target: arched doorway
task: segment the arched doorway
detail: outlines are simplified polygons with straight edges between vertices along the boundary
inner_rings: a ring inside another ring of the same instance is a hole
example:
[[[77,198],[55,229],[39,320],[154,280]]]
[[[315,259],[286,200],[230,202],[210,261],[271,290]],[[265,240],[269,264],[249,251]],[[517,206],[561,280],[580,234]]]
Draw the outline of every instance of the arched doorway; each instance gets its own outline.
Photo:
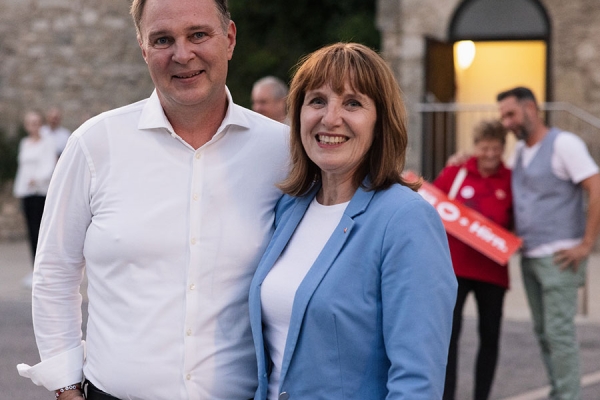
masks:
[[[448,39],[445,43],[428,39],[426,53],[426,64],[425,101],[454,102],[458,104],[494,104],[496,93],[518,85],[530,86],[541,102],[550,100],[552,96],[549,76],[550,44],[551,30],[550,21],[544,8],[538,0],[465,0],[456,9],[449,25]],[[476,116],[457,113],[445,116],[443,126],[436,126],[433,132],[423,133],[423,171],[435,176],[443,166],[448,155],[456,151],[471,151],[472,124],[477,123]],[[472,57],[466,64],[460,63],[459,44],[467,40]]]

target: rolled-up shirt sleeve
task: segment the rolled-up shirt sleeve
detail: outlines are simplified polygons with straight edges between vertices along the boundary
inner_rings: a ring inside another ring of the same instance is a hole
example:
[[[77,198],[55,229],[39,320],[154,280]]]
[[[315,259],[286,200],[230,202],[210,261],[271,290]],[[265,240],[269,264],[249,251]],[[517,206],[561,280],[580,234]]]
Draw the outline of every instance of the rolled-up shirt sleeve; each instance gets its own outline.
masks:
[[[32,367],[22,364],[18,366],[20,375],[31,378],[34,383],[52,390],[81,381],[84,358],[84,344],[82,340],[82,321],[80,285],[83,279],[85,263],[83,251],[87,228],[90,224],[92,216],[90,204],[92,187],[94,182],[93,166],[85,147],[78,137],[72,137],[57,165],[50,184],[40,231],[39,242],[34,267],[32,299],[33,325],[41,362]]]

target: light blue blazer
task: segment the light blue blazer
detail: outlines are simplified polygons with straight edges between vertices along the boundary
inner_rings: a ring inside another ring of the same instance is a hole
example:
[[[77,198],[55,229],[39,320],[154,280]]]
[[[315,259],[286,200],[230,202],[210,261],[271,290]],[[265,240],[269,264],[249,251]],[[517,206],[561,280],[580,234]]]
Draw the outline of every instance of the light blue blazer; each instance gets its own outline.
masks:
[[[390,189],[382,191],[366,191],[359,187],[346,209],[339,224],[296,292],[283,360],[280,388],[281,399],[300,400],[379,399],[433,400],[442,398],[453,311],[457,286],[448,248],[446,234],[437,212],[420,195],[401,185],[393,185]],[[259,384],[255,399],[266,399],[271,358],[266,353],[262,329],[260,285],[289,241],[318,189],[314,188],[309,195],[298,198],[283,196],[276,208],[276,231],[258,267],[250,288],[249,307],[252,332],[257,354]]]

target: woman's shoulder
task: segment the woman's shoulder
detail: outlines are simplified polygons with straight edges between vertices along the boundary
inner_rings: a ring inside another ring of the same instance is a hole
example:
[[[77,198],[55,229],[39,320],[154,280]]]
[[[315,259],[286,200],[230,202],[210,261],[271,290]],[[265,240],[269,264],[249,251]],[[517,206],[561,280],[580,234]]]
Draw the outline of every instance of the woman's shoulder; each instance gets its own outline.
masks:
[[[404,210],[408,211],[413,209],[430,208],[431,206],[419,193],[406,186],[399,184],[394,184],[387,189],[378,191],[377,192],[374,197],[373,201],[377,208],[385,208],[395,213],[400,210]]]
[[[276,204],[275,211],[275,225],[277,226],[285,216],[289,216],[289,214],[297,202],[300,201],[301,197],[297,197],[286,194],[283,194]]]

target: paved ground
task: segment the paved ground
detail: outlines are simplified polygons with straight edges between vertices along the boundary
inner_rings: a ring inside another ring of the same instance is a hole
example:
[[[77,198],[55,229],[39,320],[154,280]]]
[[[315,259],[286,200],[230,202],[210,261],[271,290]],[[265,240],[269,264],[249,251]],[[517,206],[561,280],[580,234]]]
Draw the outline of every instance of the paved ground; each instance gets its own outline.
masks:
[[[51,399],[51,394],[44,389],[37,387],[27,380],[18,376],[15,366],[21,362],[33,364],[39,361],[32,329],[30,310],[31,305],[29,292],[21,287],[21,280],[31,266],[25,242],[0,243],[0,399]],[[511,291],[507,294],[503,330],[501,355],[491,399],[512,400],[525,400],[546,399],[548,391],[546,378],[533,335],[518,270],[518,259],[511,262]],[[588,309],[587,314],[578,316],[577,321],[582,356],[583,382],[583,400],[600,400],[600,253],[595,253],[592,258],[589,267]],[[477,345],[476,324],[473,303],[468,303],[461,342],[459,386],[457,400],[471,400],[473,361]]]

